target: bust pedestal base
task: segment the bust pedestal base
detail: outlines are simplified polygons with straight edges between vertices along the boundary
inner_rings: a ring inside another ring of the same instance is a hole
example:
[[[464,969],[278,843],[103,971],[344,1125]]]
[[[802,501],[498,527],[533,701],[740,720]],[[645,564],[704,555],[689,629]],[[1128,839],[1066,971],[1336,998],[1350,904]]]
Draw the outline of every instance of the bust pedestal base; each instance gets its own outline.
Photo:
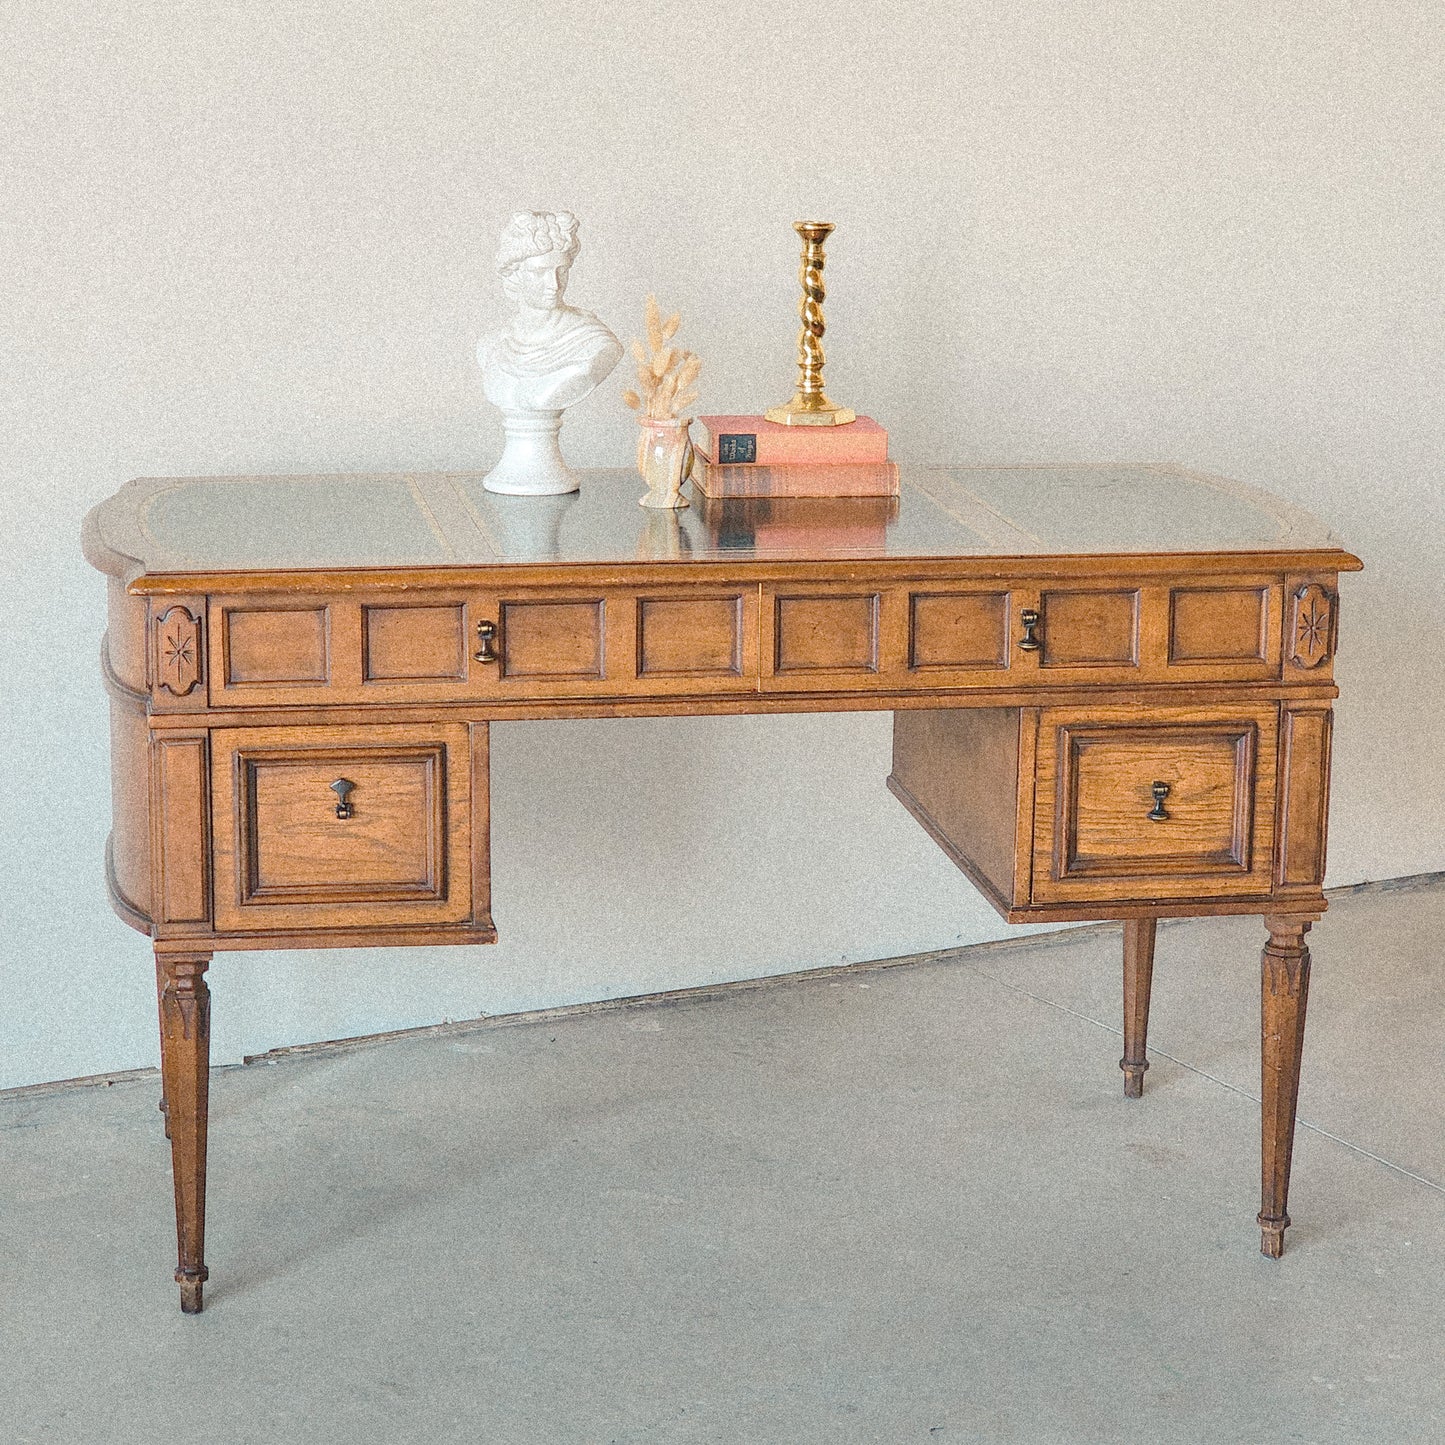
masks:
[[[495,493],[510,495],[558,495],[578,491],[581,479],[568,466],[561,452],[559,441],[562,411],[504,411],[504,450],[499,462],[484,478],[483,487]]]

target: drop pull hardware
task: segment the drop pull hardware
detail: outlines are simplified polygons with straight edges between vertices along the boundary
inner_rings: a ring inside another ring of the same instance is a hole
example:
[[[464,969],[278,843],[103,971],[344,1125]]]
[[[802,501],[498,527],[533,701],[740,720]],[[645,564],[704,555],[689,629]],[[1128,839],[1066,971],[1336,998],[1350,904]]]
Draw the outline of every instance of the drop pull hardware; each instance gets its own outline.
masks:
[[[1018,644],[1020,651],[1031,652],[1040,650],[1042,644],[1036,635],[1036,631],[1040,623],[1040,615],[1036,609],[1024,609],[1021,614],[1021,620],[1023,628],[1023,635]]]
[[[343,778],[331,783],[330,788],[337,796],[336,815],[337,819],[350,819],[353,815],[353,811],[350,801],[350,796],[355,787],[354,783]]]
[[[498,630],[496,622],[484,620],[477,623],[479,647],[474,656],[475,660],[482,663],[495,663],[501,660],[500,655],[494,646]]]
[[[1151,787],[1151,793],[1154,800],[1154,807],[1146,816],[1152,821],[1167,821],[1171,816],[1164,807],[1164,802],[1171,790],[1168,783],[1156,780]]]

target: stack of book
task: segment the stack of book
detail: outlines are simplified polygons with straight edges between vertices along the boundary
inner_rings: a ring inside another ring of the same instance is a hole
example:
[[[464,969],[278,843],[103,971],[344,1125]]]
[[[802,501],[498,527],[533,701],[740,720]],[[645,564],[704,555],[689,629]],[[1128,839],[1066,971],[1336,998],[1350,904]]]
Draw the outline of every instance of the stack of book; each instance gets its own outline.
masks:
[[[761,416],[706,416],[696,419],[700,435],[694,434],[693,482],[705,496],[716,498],[757,497],[887,497],[899,494],[899,467],[887,460],[888,432],[873,419],[860,416],[850,424],[834,427],[791,426],[770,422]]]

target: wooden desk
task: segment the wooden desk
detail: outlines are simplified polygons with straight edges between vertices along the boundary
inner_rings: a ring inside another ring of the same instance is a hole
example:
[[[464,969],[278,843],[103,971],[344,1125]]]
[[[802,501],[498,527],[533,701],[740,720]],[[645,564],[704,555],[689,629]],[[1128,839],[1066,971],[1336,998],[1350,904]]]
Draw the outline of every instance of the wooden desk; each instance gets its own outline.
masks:
[[[1309,961],[1304,934],[1322,912],[1338,573],[1362,565],[1307,515],[1247,487],[1165,466],[908,469],[898,501],[706,502],[676,515],[643,512],[634,473],[592,472],[578,496],[541,499],[491,497],[475,475],[134,481],[86,518],[86,556],[112,579],[102,664],[112,701],[114,825],[107,863],[111,895],[121,918],[154,938],[167,1124],[173,1155],[182,1310],[202,1308],[209,1030],[208,966],[215,949],[490,942],[488,723],[491,719],[887,709],[896,713],[891,790],[1009,921],[1123,919],[1124,1093],[1141,1094],[1156,920],[1162,916],[1259,912],[1269,933],[1262,960],[1262,1250],[1282,1253]]]

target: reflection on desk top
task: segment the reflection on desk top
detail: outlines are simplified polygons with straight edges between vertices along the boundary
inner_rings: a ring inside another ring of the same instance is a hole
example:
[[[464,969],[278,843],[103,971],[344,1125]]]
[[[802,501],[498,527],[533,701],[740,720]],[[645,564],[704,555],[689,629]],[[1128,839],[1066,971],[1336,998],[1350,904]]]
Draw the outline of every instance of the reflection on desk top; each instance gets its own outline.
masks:
[[[91,512],[84,531],[87,555],[100,570],[125,577],[300,570],[704,562],[771,562],[1340,550],[1338,538],[1310,515],[1253,487],[1169,465],[1055,465],[976,467],[905,467],[899,498],[709,499],[691,490],[691,507],[675,513],[640,508],[641,481],[633,470],[584,471],[581,492],[555,497],[501,497],[484,491],[481,474],[144,479],[133,482]]]

